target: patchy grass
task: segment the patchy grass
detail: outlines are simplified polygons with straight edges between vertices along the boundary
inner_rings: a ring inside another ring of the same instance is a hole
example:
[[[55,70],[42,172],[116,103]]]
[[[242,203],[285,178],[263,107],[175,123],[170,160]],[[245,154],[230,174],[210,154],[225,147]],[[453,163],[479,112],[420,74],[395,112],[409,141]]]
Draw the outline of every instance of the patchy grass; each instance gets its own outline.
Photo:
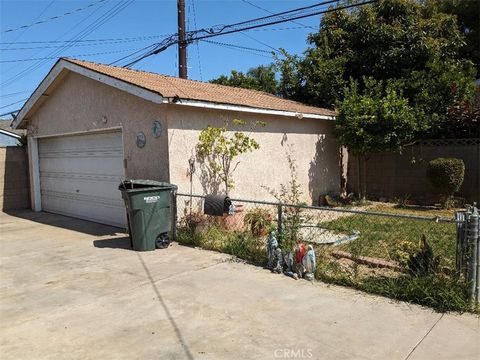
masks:
[[[374,203],[376,204],[367,210],[371,211],[391,213],[398,214],[407,215],[411,215],[427,217],[438,217],[451,219],[455,217],[455,212],[463,209],[443,209],[431,207],[413,206],[400,206],[392,204],[386,203]]]
[[[267,258],[265,248],[265,240],[253,237],[249,231],[227,231],[217,225],[213,225],[201,232],[186,228],[179,228],[177,235],[177,241],[181,244],[189,246],[200,247],[207,250],[211,250],[229,254],[258,265],[266,266]]]
[[[322,226],[338,232],[349,233],[355,229],[361,233],[357,240],[336,247],[316,245],[317,263],[315,278],[326,282],[356,288],[363,291],[399,300],[428,306],[440,311],[473,311],[467,302],[466,285],[454,277],[443,272],[430,274],[423,277],[413,276],[388,269],[375,269],[346,260],[338,260],[331,256],[332,250],[341,249],[354,254],[382,258],[402,262],[401,256],[408,258],[408,247],[404,245],[418,244],[423,234],[425,234],[433,249],[435,255],[441,255],[441,266],[453,268],[455,257],[455,224],[367,215],[352,215],[321,223]],[[257,265],[265,266],[267,262],[266,251],[266,239],[253,236],[250,231],[229,231],[215,224],[197,230],[186,227],[178,229],[177,241],[182,244],[230,254]]]
[[[390,260],[399,260],[399,251],[404,251],[406,247],[415,246],[421,241],[422,235],[425,235],[432,248],[435,255],[441,257],[442,265],[450,267],[454,266],[455,256],[456,228],[454,223],[449,223],[397,218],[393,218],[384,216],[362,215],[353,215],[339,218],[335,220],[321,223],[321,226],[333,231],[345,233],[350,233],[353,231],[360,231],[359,238],[352,242],[341,245],[337,248],[359,255],[374,257]]]

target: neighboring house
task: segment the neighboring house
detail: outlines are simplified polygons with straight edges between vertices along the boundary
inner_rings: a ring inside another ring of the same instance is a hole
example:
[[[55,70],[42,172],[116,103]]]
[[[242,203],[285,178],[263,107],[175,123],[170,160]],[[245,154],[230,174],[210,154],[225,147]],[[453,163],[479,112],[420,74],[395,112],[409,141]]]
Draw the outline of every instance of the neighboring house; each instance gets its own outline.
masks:
[[[19,145],[19,140],[21,137],[21,135],[8,129],[7,126],[9,127],[9,121],[0,121],[0,147],[12,146],[16,146]],[[8,124],[1,124],[1,122],[5,122],[8,123]]]
[[[258,121],[266,122],[266,126],[254,129],[250,134],[262,146],[259,150],[243,155],[235,174],[236,186],[230,195],[246,198],[268,199],[270,195],[261,185],[279,189],[281,183],[287,183],[291,177],[285,155],[288,147],[296,160],[299,180],[306,202],[316,202],[320,193],[339,191],[339,161],[337,144],[333,135],[334,111],[304,105],[257,91],[212,84],[70,59],[60,59],[21,109],[14,123],[15,128],[27,129],[32,207],[35,211],[44,210],[123,227],[125,212],[118,188],[121,178],[145,178],[175,183],[181,192],[206,193],[213,191],[202,174],[202,165],[196,162],[191,185],[189,173],[189,159],[193,158],[200,131],[209,125],[218,126],[234,119],[241,119],[250,123]]]

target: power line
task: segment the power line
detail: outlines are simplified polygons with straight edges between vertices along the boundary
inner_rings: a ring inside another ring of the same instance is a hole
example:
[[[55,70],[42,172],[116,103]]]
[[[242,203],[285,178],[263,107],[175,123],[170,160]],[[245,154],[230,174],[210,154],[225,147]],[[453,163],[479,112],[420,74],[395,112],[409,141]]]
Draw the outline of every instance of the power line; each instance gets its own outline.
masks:
[[[255,55],[264,57],[272,59],[272,52],[270,51],[254,48],[242,46],[237,45],[228,43],[218,42],[210,40],[200,40],[203,42],[229,48],[233,50],[237,50]],[[270,56],[265,55],[262,54],[271,54],[270,55]],[[258,53],[264,53],[260,54]]]
[[[0,95],[0,98],[7,98],[16,96],[20,94],[26,93],[27,92],[31,92],[28,90],[26,91],[22,91],[6,94],[4,94]]]
[[[24,101],[28,99],[29,98],[27,98],[20,100],[9,104],[7,105],[1,106],[0,109],[2,109],[10,106],[13,105],[17,104]]]
[[[73,10],[60,15],[55,16],[41,20],[25,25],[19,26],[19,27],[1,31],[0,33],[5,33],[12,32],[38,25],[55,20],[59,19],[66,16],[74,14],[78,12],[83,11],[89,8],[97,5],[103,2],[108,1],[106,0],[97,0],[97,1],[88,5],[84,7]]]
[[[192,31],[187,33],[187,41],[188,43],[213,37],[264,27],[285,22],[309,17],[328,13],[374,3],[378,0],[370,0],[362,2],[338,7],[319,10],[317,9],[308,13],[303,13],[306,9],[310,9],[335,2],[338,0],[331,0],[320,3],[279,13],[264,17],[227,25],[217,25],[208,29],[203,29]],[[156,46],[157,48],[132,61],[123,67],[129,67],[145,58],[149,56],[155,55],[165,50],[178,42],[178,36],[176,33],[176,39],[173,35],[170,40],[166,39]],[[195,36],[201,33],[206,33],[205,35]],[[290,14],[287,19],[284,15],[286,14]],[[282,19],[278,19],[279,15],[282,15]],[[270,21],[264,22],[267,19],[271,19]],[[238,27],[238,25],[245,25],[242,27]],[[230,30],[224,31],[227,29],[232,29]]]
[[[200,55],[200,51],[198,42],[199,41],[195,42],[197,53],[197,58],[199,70],[200,80],[203,81],[202,70]],[[194,27],[197,28],[196,17],[195,0],[190,0],[193,11],[193,17]]]
[[[103,42],[130,42],[147,40],[151,40],[171,35],[169,34],[161,34],[159,35],[148,35],[137,37],[117,38],[95,39],[85,39],[79,40],[75,43],[93,42],[101,44]],[[38,41],[4,42],[0,42],[0,45],[4,45],[15,44],[19,45],[40,44],[63,44],[71,42],[71,40],[49,40],[45,41]],[[296,26],[294,27],[266,28],[252,29],[247,31],[281,31],[288,30],[303,29],[308,26]],[[31,49],[29,48],[17,48],[20,50],[27,49]],[[41,49],[46,48],[43,46],[37,48]],[[79,44],[74,46],[80,46]]]
[[[146,39],[134,40],[127,40],[111,41],[107,41],[95,43],[84,43],[72,45],[72,47],[79,47],[96,46],[100,46],[116,44],[134,42],[139,42],[151,40],[152,39],[148,39],[144,38]],[[0,48],[0,50],[6,51],[23,50],[41,49],[52,48],[61,48],[65,45],[48,45],[46,46],[31,47],[15,48]],[[155,38],[159,38],[162,36],[158,36]]]
[[[275,13],[271,11],[253,3],[247,0],[240,0],[243,2],[249,5],[266,12],[272,14],[274,14]],[[301,23],[296,21],[290,21],[303,27],[309,28],[313,30],[318,30],[317,28],[307,25]]]
[[[62,51],[66,50],[76,43],[79,40],[83,39],[108,21],[134,2],[134,0],[122,0],[114,5],[114,6],[101,15],[76,35],[62,48],[58,50],[52,52],[47,56],[58,56]],[[4,82],[1,86],[8,86],[19,80],[27,75],[31,72],[46,64],[49,60],[42,60],[37,63],[32,65],[23,71],[17,74],[13,77]],[[87,18],[91,16],[94,12],[87,17]],[[86,18],[81,21],[82,22],[86,20]]]
[[[36,21],[52,6],[55,1],[56,0],[51,0],[47,5],[40,13],[33,21],[35,22]],[[23,36],[28,29],[29,28],[25,28],[21,33],[16,36],[14,40],[4,49],[2,50],[6,50],[19,39]]]
[[[142,50],[145,48],[136,48],[134,49],[129,49],[117,50],[105,52],[101,52],[85,54],[67,54],[62,56],[64,57],[79,57],[92,56],[108,54],[118,53],[130,51],[135,50]],[[48,57],[24,59],[4,60],[0,60],[0,63],[24,62],[33,61],[58,59],[59,57],[54,56],[56,57]]]

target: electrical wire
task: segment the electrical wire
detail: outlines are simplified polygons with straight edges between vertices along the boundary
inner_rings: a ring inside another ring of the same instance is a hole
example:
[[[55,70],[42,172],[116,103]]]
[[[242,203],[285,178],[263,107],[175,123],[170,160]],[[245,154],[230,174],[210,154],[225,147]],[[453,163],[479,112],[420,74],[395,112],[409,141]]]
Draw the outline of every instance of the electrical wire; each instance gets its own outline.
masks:
[[[4,94],[0,95],[0,98],[7,98],[16,96],[20,94],[26,93],[27,92],[31,92],[29,91],[20,91],[18,92],[11,93],[7,94]]]
[[[45,19],[40,20],[26,25],[19,26],[19,27],[6,30],[0,31],[0,33],[5,33],[12,32],[28,28],[55,20],[57,20],[66,16],[74,14],[78,12],[83,11],[89,8],[97,5],[103,2],[108,1],[106,0],[97,0],[97,1],[88,5],[84,7],[73,10],[60,15],[55,16]]]
[[[8,107],[12,105],[14,105],[27,100],[29,98],[26,98],[21,100],[5,105],[0,107],[0,109],[2,109]]]
[[[301,8],[291,10],[269,16],[227,25],[217,25],[209,29],[202,29],[186,33],[187,43],[191,43],[195,41],[207,39],[213,37],[264,27],[289,21],[328,13],[360,6],[371,4],[376,2],[379,0],[368,0],[360,3],[350,4],[334,8],[322,9],[321,10],[317,9],[311,12],[302,14],[302,13],[298,11],[302,11],[335,2],[338,0],[331,0]],[[178,42],[178,33],[169,40],[165,39],[157,48],[147,53],[124,66],[125,67],[129,67],[149,56],[155,55],[165,50]],[[286,14],[293,14],[291,18],[274,19],[280,15],[284,15]],[[265,19],[272,19],[271,21],[258,23]],[[235,27],[242,23],[245,27],[237,28]],[[200,33],[207,33],[204,35],[194,36]],[[218,30],[214,30],[214,28],[218,28]],[[224,29],[232,29],[226,31]]]
[[[261,10],[268,13],[273,14],[274,14],[274,12],[255,4],[247,0],[240,0],[243,2],[251,6]],[[291,21],[291,22],[306,28],[309,28],[313,30],[317,31],[318,29],[312,26],[306,25],[296,21]]]
[[[47,5],[40,13],[33,21],[35,22],[36,21],[52,6],[55,1],[56,0],[51,0]],[[29,28],[25,28],[21,33],[16,36],[14,40],[4,49],[1,50],[6,50],[25,34],[25,33],[28,29]]]
[[[111,54],[125,52],[135,50],[142,50],[145,48],[136,48],[134,49],[129,49],[117,50],[105,52],[101,52],[85,54],[66,54],[62,56],[64,57],[77,57],[94,56],[98,55]],[[58,57],[54,56],[56,57],[48,57],[38,58],[24,59],[4,60],[0,60],[0,63],[24,62],[33,61],[58,59]]]
[[[200,51],[198,41],[195,42],[197,53],[197,59],[198,63],[200,80],[203,81],[202,70],[200,54]],[[190,0],[193,12],[193,17],[194,27],[197,28],[196,16],[195,1],[196,0]]]
[[[256,48],[242,46],[234,44],[227,43],[214,41],[210,40],[200,40],[203,42],[231,48],[240,50],[244,50],[250,52],[257,52],[266,54],[270,54],[270,56],[262,55],[262,56],[270,58],[272,58],[272,52],[270,51],[265,50]],[[260,54],[256,54],[254,55],[258,55]]]
[[[136,0],[122,0],[116,4],[78,33],[62,48],[51,53],[47,56],[56,56],[60,55],[63,51],[69,48],[79,40],[83,39],[108,21],[134,2]],[[42,60],[38,63],[34,64],[23,71],[17,74],[0,85],[5,87],[9,86],[27,75],[31,72],[46,64],[49,60]]]

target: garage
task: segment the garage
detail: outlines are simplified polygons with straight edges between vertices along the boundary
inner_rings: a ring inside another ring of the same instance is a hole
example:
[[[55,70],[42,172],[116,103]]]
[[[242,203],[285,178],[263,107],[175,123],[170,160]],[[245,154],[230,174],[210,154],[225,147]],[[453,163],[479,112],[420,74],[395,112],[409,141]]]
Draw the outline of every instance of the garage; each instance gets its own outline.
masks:
[[[120,181],[124,176],[122,135],[121,131],[44,138],[38,140],[41,204],[44,211],[61,214],[74,217],[120,227],[125,226],[125,212],[121,195],[117,188]]]
[[[72,59],[60,59],[42,81],[12,122],[14,128],[25,129],[28,141],[28,159],[31,207],[35,211],[46,211],[122,227],[125,223],[124,208],[118,186],[121,178],[134,179],[147,179],[175,184],[180,192],[191,192],[197,194],[224,193],[224,185],[217,182],[215,172],[196,155],[196,148],[201,132],[209,126],[222,127],[229,123],[232,127],[238,119],[245,123],[245,128],[259,145],[259,149],[251,153],[242,155],[235,169],[235,186],[232,197],[274,200],[264,187],[277,188],[290,181],[290,170],[285,159],[287,146],[291,156],[297,160],[298,181],[306,203],[317,203],[320,194],[339,193],[339,153],[334,134],[335,111],[310,106],[257,91],[177,78],[153,73]]]

